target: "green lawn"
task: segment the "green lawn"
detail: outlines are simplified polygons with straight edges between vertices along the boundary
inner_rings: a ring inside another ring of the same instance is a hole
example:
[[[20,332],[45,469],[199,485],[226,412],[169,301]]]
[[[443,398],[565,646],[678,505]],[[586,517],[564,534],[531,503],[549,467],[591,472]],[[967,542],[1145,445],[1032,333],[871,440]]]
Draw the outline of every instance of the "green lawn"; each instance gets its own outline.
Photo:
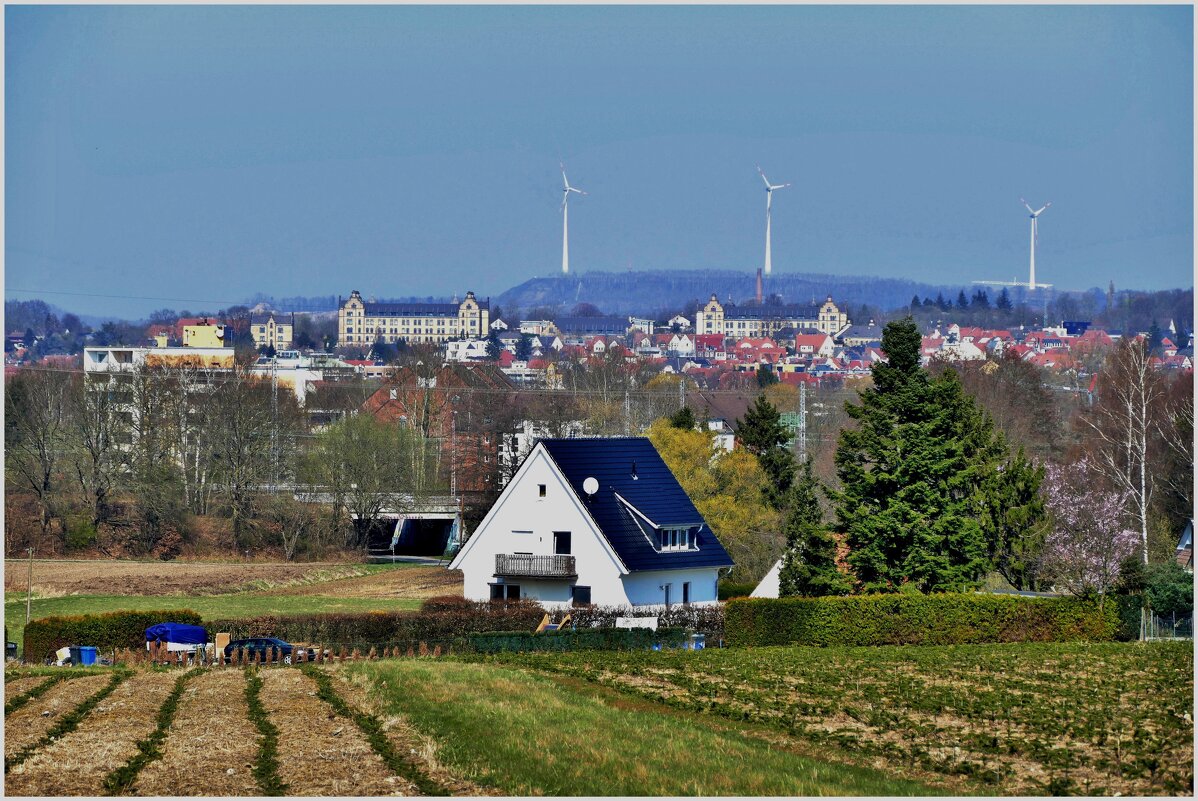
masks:
[[[403,715],[440,744],[438,759],[475,781],[510,795],[735,795],[758,796],[861,795],[925,795],[939,792],[934,788],[894,778],[873,769],[828,763],[804,757],[714,720],[669,709],[663,705],[622,699],[620,695],[500,666],[437,660],[403,660],[352,664],[346,669],[367,675],[389,712]]]
[[[508,654],[482,658],[488,664],[568,677],[731,722],[748,721],[771,728],[790,741],[835,749],[856,763],[882,759],[892,765],[949,776],[968,776],[988,793],[1028,795],[1191,795],[1193,785],[1194,650],[1192,641],[1143,643],[1038,643],[944,646],[730,648],[691,652],[595,652]]]
[[[32,599],[32,619],[54,616],[101,613],[122,610],[190,609],[207,619],[246,617],[276,613],[281,614],[407,610],[419,609],[423,601],[412,599],[387,599],[306,595],[287,595],[256,593],[237,593],[217,596],[155,596],[77,595]],[[5,597],[5,624],[9,639],[22,647],[25,618],[25,596],[19,592],[6,592]]]

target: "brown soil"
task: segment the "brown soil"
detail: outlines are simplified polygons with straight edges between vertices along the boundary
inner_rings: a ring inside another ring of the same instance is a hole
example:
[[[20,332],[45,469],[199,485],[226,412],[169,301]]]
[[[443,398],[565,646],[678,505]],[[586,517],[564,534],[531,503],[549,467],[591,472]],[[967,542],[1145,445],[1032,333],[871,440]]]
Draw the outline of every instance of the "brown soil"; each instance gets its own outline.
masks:
[[[447,595],[463,595],[463,575],[459,570],[451,571],[439,566],[421,566],[389,569],[369,575],[273,591],[279,594],[296,595],[318,595],[363,598],[390,598],[423,599]]]
[[[179,676],[179,672],[140,672],[125,680],[89,714],[77,729],[36,753],[27,761],[13,768],[6,778],[7,794],[24,796],[77,795],[97,796],[103,794],[103,781],[109,772],[122,766],[137,753],[137,742],[151,734],[157,726],[157,715]]]
[[[70,712],[89,697],[107,685],[111,679],[109,675],[94,675],[80,677],[61,682],[41,696],[17,710],[5,719],[4,732],[4,746],[6,759],[39,740],[56,724],[61,716]]]
[[[205,563],[109,560],[33,560],[33,592],[42,597],[82,594],[157,596],[176,595],[218,595],[258,588],[262,589],[313,582],[325,582],[316,586],[329,586],[349,577],[362,575],[360,568],[351,565],[322,563]],[[28,563],[21,560],[5,560],[5,591],[26,591],[28,579]]]
[[[417,789],[406,779],[393,775],[352,721],[336,714],[329,705],[317,697],[317,686],[313,680],[296,669],[276,668],[262,670],[263,685],[260,695],[263,706],[279,732],[279,777],[288,787],[288,795],[418,795]]]
[[[228,796],[254,796],[260,793],[253,774],[259,739],[249,719],[245,693],[246,682],[243,671],[230,669],[209,671],[191,680],[180,699],[173,721],[161,749],[161,758],[149,763],[141,772],[134,788],[135,794],[146,796],[221,795]]]
[[[380,719],[387,738],[399,754],[409,754],[426,776],[457,797],[468,796],[502,795],[502,791],[482,787],[461,776],[438,759],[439,744],[433,739],[419,732],[403,717],[390,714],[369,691],[371,680],[361,673],[348,674],[343,670],[327,670],[331,675],[336,692],[348,705]]]
[[[10,681],[6,680],[4,683],[4,699],[6,704],[15,697],[23,694],[33,689],[49,678],[42,676],[31,677],[19,678]]]

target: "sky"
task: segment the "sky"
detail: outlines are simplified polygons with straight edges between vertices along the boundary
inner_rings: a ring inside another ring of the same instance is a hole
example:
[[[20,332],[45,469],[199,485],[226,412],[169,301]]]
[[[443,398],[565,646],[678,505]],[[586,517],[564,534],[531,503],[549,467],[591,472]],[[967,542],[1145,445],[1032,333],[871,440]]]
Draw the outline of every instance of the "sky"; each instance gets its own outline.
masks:
[[[794,183],[773,196],[773,270],[903,277],[937,284],[1027,277],[1030,223],[1021,201],[1054,203],[1041,218],[1036,277],[1063,289],[1188,287],[1193,285],[1193,12],[1190,6],[599,7],[9,6],[5,10],[5,297],[39,297],[79,313],[136,316],[160,307],[215,309],[261,292],[278,297],[301,295],[492,295],[530,278],[561,273],[561,159],[573,184],[589,192],[570,200],[570,271],[646,269],[757,269],[764,259],[765,195],[756,164],[776,183]]]

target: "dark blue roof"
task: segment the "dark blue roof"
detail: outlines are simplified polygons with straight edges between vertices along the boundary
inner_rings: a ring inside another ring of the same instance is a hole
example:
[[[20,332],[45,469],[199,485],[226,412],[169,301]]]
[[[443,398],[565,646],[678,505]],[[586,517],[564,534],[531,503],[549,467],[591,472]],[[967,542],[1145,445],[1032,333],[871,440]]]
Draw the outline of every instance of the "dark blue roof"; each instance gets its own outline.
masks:
[[[546,439],[540,441],[584,504],[628,570],[651,570],[730,566],[734,563],[649,440],[642,437]],[[651,543],[649,526],[621,502],[620,497],[658,527],[700,527],[696,550],[660,552]],[[587,496],[582,486],[588,476],[598,480],[599,489],[594,496]],[[634,463],[637,479],[632,479]]]

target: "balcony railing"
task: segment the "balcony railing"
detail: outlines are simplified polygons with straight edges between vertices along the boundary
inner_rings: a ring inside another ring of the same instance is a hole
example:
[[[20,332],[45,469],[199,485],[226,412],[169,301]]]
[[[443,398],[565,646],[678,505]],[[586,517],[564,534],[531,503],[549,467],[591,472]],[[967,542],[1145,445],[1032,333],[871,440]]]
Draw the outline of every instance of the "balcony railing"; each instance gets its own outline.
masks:
[[[574,555],[567,555],[495,554],[495,575],[537,578],[573,578],[577,576]]]

